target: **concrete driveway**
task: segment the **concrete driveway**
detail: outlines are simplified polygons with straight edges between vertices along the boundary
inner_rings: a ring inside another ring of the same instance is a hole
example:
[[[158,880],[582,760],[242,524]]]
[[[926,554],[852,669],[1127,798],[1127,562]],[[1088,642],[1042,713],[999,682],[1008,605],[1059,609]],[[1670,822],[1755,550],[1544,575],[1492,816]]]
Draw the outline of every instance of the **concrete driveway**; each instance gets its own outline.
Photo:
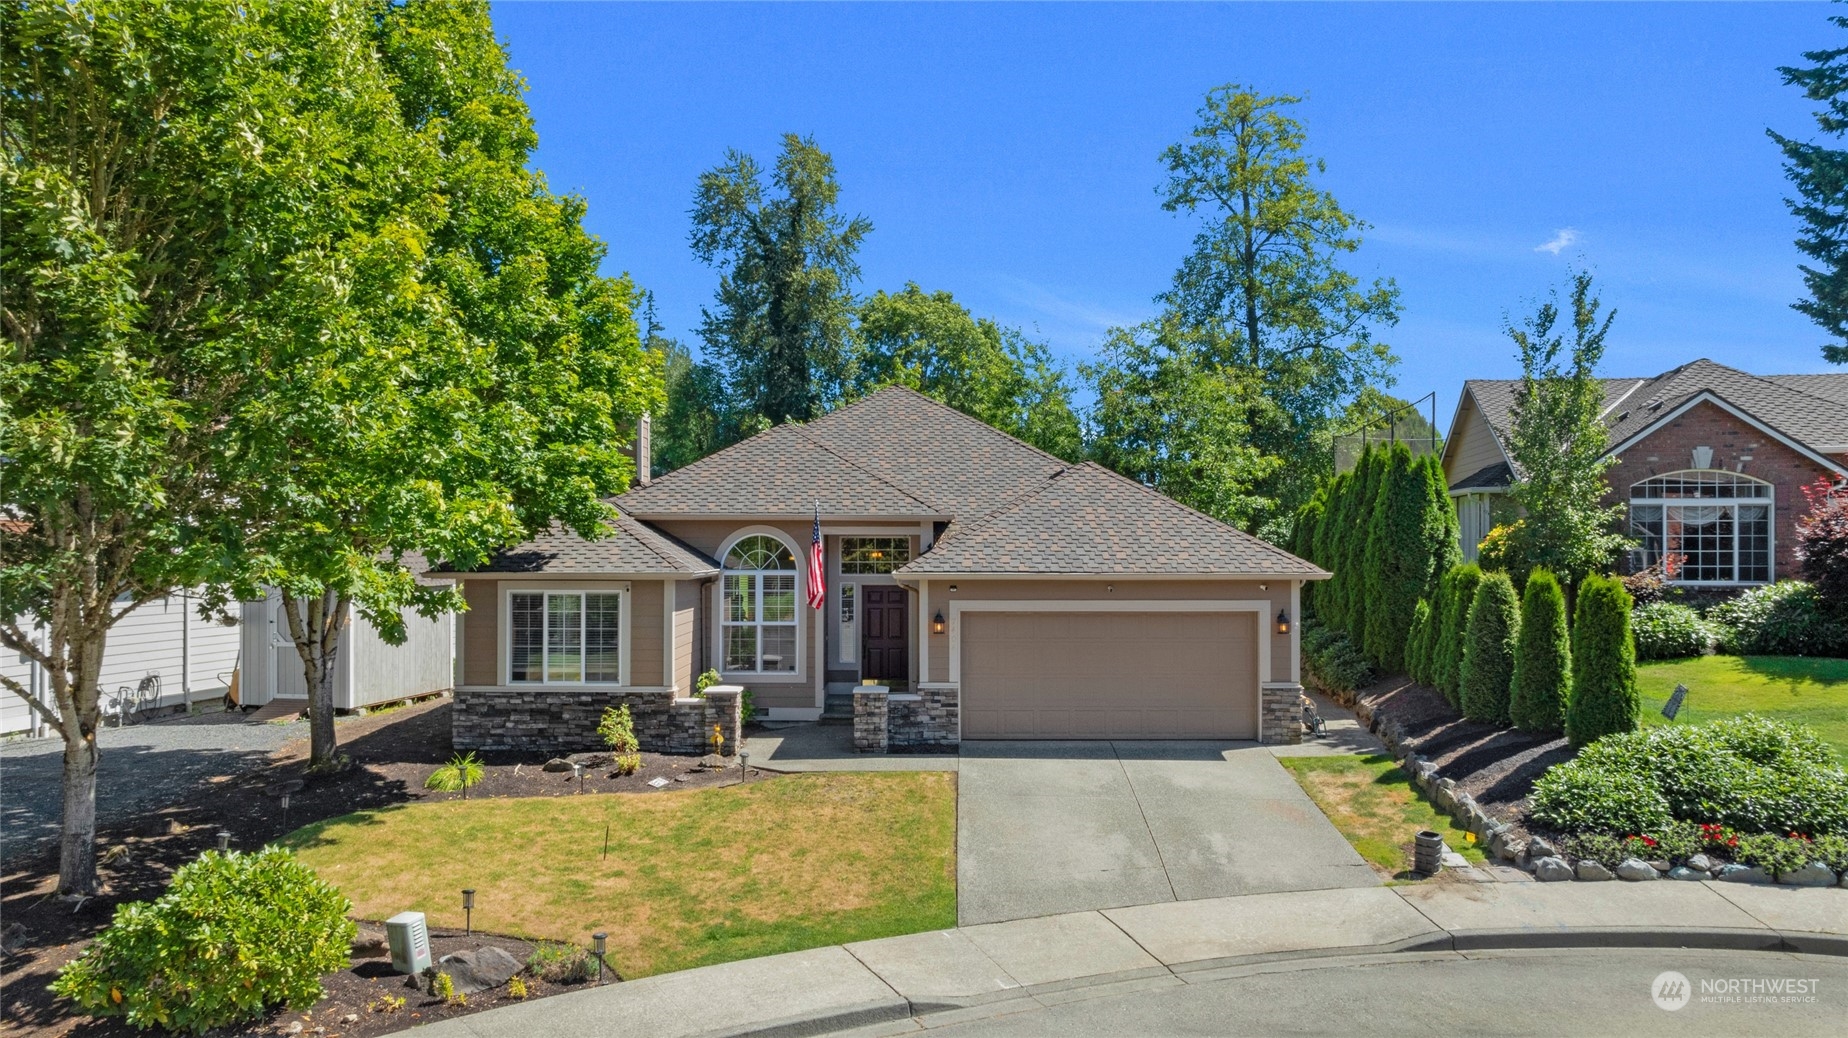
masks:
[[[1244,894],[1378,885],[1376,876],[1265,747],[1247,742],[965,742],[960,749],[958,845],[959,922],[963,926],[1043,915]]]

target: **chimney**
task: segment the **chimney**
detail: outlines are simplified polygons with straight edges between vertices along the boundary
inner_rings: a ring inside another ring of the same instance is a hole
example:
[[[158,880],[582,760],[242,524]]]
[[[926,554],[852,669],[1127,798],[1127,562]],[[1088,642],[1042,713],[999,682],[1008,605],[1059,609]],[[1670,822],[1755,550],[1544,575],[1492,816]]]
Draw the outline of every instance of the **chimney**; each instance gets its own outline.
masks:
[[[645,412],[637,422],[632,454],[635,466],[634,486],[647,486],[652,480],[652,447],[651,416]]]

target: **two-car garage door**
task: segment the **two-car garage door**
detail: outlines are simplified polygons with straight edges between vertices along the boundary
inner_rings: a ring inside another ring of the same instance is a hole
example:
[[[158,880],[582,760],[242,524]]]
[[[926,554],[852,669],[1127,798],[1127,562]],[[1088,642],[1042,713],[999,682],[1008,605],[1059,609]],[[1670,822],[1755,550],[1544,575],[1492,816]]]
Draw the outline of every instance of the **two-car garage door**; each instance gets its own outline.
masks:
[[[1255,738],[1258,724],[1257,617],[1253,612],[1006,612],[970,610],[960,616],[962,733],[964,739]]]

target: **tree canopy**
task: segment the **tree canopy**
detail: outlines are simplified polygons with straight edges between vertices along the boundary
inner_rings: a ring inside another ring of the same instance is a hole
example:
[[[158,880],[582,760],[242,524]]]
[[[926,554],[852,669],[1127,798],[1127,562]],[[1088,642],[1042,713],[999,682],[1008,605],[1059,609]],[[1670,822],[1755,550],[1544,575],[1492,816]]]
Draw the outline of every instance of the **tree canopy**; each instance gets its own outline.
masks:
[[[1848,363],[1848,149],[1785,136],[1773,130],[1766,131],[1784,153],[1786,174],[1797,195],[1785,202],[1802,227],[1796,245],[1814,263],[1800,265],[1810,297],[1792,305],[1829,333],[1833,341],[1821,346],[1824,358],[1834,363]],[[1785,84],[1802,88],[1805,97],[1823,104],[1814,114],[1819,131],[1838,142],[1848,130],[1848,46],[1804,52],[1808,67],[1780,67]],[[1848,28],[1848,17],[1837,15],[1828,19],[1835,28]]]

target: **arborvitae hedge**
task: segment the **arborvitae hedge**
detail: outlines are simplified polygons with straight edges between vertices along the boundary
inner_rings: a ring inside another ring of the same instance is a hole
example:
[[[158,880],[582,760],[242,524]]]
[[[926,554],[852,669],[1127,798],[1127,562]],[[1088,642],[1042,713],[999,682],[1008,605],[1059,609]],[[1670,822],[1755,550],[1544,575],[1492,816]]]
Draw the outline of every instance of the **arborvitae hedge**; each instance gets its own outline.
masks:
[[[1460,699],[1464,715],[1471,720],[1505,726],[1510,724],[1510,698],[1519,616],[1519,601],[1511,581],[1505,573],[1496,572],[1484,575],[1476,591],[1469,613],[1460,680]]]
[[[1509,713],[1516,728],[1538,734],[1558,734],[1563,728],[1571,684],[1571,659],[1565,601],[1561,586],[1550,571],[1538,567],[1529,575],[1523,597]]]
[[[1457,553],[1453,532],[1452,507],[1446,495],[1440,503],[1431,493],[1431,473],[1437,461],[1433,455],[1414,457],[1406,445],[1396,444],[1383,454],[1367,551],[1365,572],[1365,648],[1370,656],[1383,671],[1408,668],[1407,647],[1413,613],[1419,600],[1433,592],[1436,582]]]
[[[1298,510],[1293,527],[1289,549],[1294,555],[1321,566],[1317,552],[1320,529],[1323,522],[1327,499],[1327,485],[1316,490],[1310,499]],[[1302,585],[1301,596],[1302,609],[1306,614],[1315,611],[1315,593],[1320,582],[1308,581]]]
[[[1451,569],[1449,596],[1443,607],[1438,637],[1433,654],[1433,676],[1439,689],[1452,706],[1460,709],[1459,681],[1468,614],[1482,576],[1480,568],[1471,562]]]
[[[1406,670],[1413,681],[1422,684],[1429,684],[1428,649],[1431,624],[1431,613],[1430,602],[1421,598],[1415,605],[1413,619],[1407,640],[1406,655]]]
[[[1367,540],[1380,486],[1388,459],[1387,451],[1367,449],[1355,471],[1358,478],[1355,493],[1355,505],[1352,525],[1346,536],[1344,564],[1348,573],[1343,585],[1343,608],[1347,632],[1358,645],[1364,643],[1364,623],[1372,604],[1365,574]]]
[[[1341,591],[1344,575],[1341,563],[1345,532],[1351,525],[1351,494],[1353,479],[1352,473],[1341,473],[1330,483],[1324,521],[1317,538],[1318,554],[1314,561],[1332,574],[1331,579],[1322,583],[1317,592],[1317,618],[1332,629],[1345,631]]]
[[[1630,628],[1631,598],[1619,579],[1592,575],[1579,586],[1571,635],[1572,691],[1566,714],[1566,735],[1574,747],[1586,746],[1605,735],[1633,730],[1638,726],[1640,703],[1636,687],[1634,647]]]
[[[1426,478],[1427,520],[1431,525],[1424,535],[1431,547],[1430,564],[1424,594],[1428,597],[1434,596],[1439,580],[1462,561],[1459,522],[1455,504],[1449,495],[1440,455],[1427,453],[1421,457]]]

